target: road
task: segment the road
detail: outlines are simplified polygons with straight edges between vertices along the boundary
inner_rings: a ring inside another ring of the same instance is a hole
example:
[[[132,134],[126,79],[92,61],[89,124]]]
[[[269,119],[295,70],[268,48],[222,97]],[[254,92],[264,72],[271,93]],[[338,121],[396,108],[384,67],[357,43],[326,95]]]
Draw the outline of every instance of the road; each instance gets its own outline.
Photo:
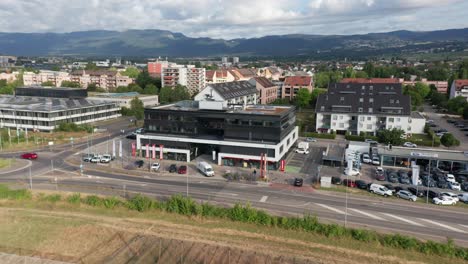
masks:
[[[206,201],[226,205],[232,205],[238,202],[244,203],[248,202],[254,207],[268,211],[275,214],[288,215],[301,215],[305,213],[317,216],[322,221],[357,227],[362,227],[385,232],[413,235],[420,238],[445,241],[447,237],[453,238],[456,243],[468,247],[468,211],[463,208],[445,207],[439,207],[371,196],[348,195],[341,193],[317,191],[310,188],[295,188],[291,186],[280,184],[243,184],[192,175],[187,177],[150,175],[143,177],[139,177],[116,173],[94,170],[91,166],[85,167],[84,176],[80,176],[77,172],[80,168],[65,163],[64,159],[85,149],[89,145],[85,142],[75,145],[73,149],[57,147],[51,151],[44,151],[39,153],[39,160],[33,161],[31,169],[34,189],[57,189],[67,191],[75,191],[119,195],[130,192],[141,193],[155,197],[167,197],[177,193],[186,194],[188,189],[189,196],[199,201]],[[6,174],[0,175],[0,182],[23,182],[26,186],[29,182],[29,167]],[[107,138],[93,141],[95,145],[108,139]],[[118,132],[112,132],[113,136],[117,136]],[[55,172],[51,172],[53,162]],[[5,157],[13,154],[2,154]],[[310,155],[313,160],[316,155]]]

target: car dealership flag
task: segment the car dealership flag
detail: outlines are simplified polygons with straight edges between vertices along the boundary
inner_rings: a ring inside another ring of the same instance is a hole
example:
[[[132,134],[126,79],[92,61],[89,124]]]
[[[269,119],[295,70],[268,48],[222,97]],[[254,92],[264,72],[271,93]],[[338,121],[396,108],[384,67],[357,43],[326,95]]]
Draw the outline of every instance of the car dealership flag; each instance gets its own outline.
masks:
[[[122,157],[123,156],[122,145],[122,140],[120,140],[119,143],[119,157]]]
[[[115,140],[113,140],[112,143],[112,156],[115,157],[116,155],[116,149]]]
[[[156,147],[154,143],[152,146],[152,159],[156,159]]]

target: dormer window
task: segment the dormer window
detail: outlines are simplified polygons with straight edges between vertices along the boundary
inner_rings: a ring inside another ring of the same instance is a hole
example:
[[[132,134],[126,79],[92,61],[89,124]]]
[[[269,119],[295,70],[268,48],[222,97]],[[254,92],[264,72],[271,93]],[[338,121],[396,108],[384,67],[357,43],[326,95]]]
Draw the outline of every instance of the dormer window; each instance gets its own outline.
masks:
[[[373,98],[369,98],[369,103],[373,103],[374,99],[373,101]]]
[[[340,101],[344,102],[342,101],[344,101],[344,97],[340,97]]]
[[[362,104],[364,100],[365,99],[361,98],[359,100]]]

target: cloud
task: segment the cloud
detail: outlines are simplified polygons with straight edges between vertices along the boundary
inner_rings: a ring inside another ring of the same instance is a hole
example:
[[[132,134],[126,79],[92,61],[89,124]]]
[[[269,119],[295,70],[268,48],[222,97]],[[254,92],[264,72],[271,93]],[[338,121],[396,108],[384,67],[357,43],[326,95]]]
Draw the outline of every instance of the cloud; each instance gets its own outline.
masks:
[[[457,0],[284,0],[124,0],[0,0],[0,30],[7,32],[66,32],[101,29],[112,30],[141,29],[165,29],[183,33],[190,36],[199,36],[221,38],[233,38],[295,33],[314,34],[346,34],[376,32],[402,29],[417,30],[427,30],[468,26],[468,21],[464,12],[468,7],[467,1]],[[446,19],[451,16],[457,19]]]

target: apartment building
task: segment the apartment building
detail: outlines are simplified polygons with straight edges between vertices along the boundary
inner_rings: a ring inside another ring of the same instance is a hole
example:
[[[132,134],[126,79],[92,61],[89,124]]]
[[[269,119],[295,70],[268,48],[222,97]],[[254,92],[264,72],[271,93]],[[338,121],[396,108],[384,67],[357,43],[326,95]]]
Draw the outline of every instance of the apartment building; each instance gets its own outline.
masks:
[[[373,134],[382,129],[401,129],[407,134],[420,134],[424,133],[425,119],[419,113],[411,111],[410,97],[402,94],[402,85],[399,83],[338,83],[329,85],[327,93],[318,96],[316,107],[316,128],[318,132],[327,133],[334,131],[340,134],[345,134],[347,131],[354,135],[358,135],[362,132]]]
[[[195,96],[194,100],[202,102],[207,101],[216,102],[221,105],[225,108],[238,106],[243,107],[256,104],[258,100],[257,95],[257,90],[256,86],[247,81],[237,81],[233,82],[213,84],[209,84],[199,93]]]
[[[404,85],[414,85],[419,82],[425,84],[429,86],[434,85],[439,93],[447,93],[448,87],[448,83],[445,81],[428,81],[427,78],[423,78],[419,81],[406,81],[402,78],[397,79],[395,78],[345,78],[340,81],[342,83],[385,83],[389,84],[400,83]]]
[[[231,82],[236,80],[233,74],[228,70],[209,70],[211,71],[206,71],[206,83],[218,83]]]
[[[256,77],[249,80],[250,83],[255,86],[258,92],[257,96],[258,98],[258,103],[261,104],[269,104],[273,102],[277,99],[277,95],[278,87],[265,77]]]
[[[179,85],[186,86],[189,91],[193,94],[195,94],[202,90],[206,86],[205,72],[205,68],[196,68],[192,65],[175,65],[163,68],[161,76],[162,87],[173,87]]]
[[[65,72],[50,71],[44,70],[42,70],[37,73],[31,72],[25,72],[23,75],[23,84],[26,86],[40,86],[42,83],[47,82],[51,82],[53,87],[60,87],[63,81],[70,81],[70,77],[69,73]]]
[[[378,84],[378,83],[383,84],[395,84],[400,83],[400,80],[396,78],[344,78],[339,82],[342,83],[353,83],[364,84],[368,83],[369,84],[373,83]]]
[[[188,68],[187,71],[187,88],[189,92],[193,95],[198,93],[205,88],[206,83],[205,74],[206,76],[205,70],[206,72],[205,68],[198,68],[192,67],[194,68]]]
[[[294,99],[300,89],[308,89],[311,93],[313,89],[313,80],[311,76],[289,76],[287,77],[286,77],[284,82],[282,88],[281,98],[285,98],[290,100]]]
[[[235,77],[235,80],[242,81],[249,80],[252,78],[257,76],[257,70],[252,68],[243,68],[239,69],[237,68],[233,68],[230,70],[231,74]]]
[[[121,75],[120,72],[115,71],[103,70],[74,70],[70,75],[70,81],[79,83],[82,88],[87,88],[91,84],[95,84],[99,87],[104,89],[108,91],[111,91],[115,89],[120,86],[127,86],[135,81],[133,79],[127,76]]]
[[[15,56],[6,56],[2,55],[4,56],[0,56],[0,68],[9,68],[14,67],[17,60],[17,57]]]
[[[7,83],[9,83],[17,80],[17,75],[18,77],[19,72],[6,73],[2,72],[1,74],[0,72],[0,80],[6,80]]]
[[[170,65],[168,61],[162,61],[158,60],[156,61],[151,61],[147,63],[147,65],[148,73],[152,76],[157,77],[161,77],[161,76],[163,69],[169,67],[169,65]]]
[[[406,81],[403,79],[399,79],[400,83],[401,83],[404,85],[410,85],[414,86],[415,84],[419,82],[425,84],[429,86],[434,85],[436,88],[438,93],[446,94],[448,90],[448,82],[446,81],[428,81],[427,78],[423,78],[419,81]]]
[[[467,99],[468,102],[468,79],[459,79],[453,81],[450,88],[450,98],[455,98],[453,97],[461,96]]]

